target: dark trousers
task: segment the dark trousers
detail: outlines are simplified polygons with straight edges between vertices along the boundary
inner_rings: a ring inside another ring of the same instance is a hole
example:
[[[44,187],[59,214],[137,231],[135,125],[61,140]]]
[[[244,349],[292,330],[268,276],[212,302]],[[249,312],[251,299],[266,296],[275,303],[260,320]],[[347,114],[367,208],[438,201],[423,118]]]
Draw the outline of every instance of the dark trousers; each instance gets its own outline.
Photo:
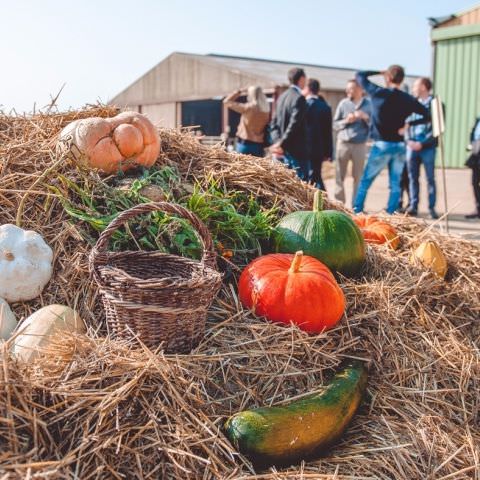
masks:
[[[305,181],[309,180],[308,179],[308,175],[309,171],[308,163],[306,160],[297,158],[293,156],[288,152],[284,152],[284,163],[290,168],[296,171],[299,178]]]
[[[323,160],[311,160],[309,163],[310,167],[310,171],[309,180],[313,183],[315,187],[323,191],[327,191],[326,190],[322,177],[322,168]]]
[[[480,162],[476,162],[478,163],[472,167],[472,182],[474,193],[476,205],[477,212],[480,216]]]

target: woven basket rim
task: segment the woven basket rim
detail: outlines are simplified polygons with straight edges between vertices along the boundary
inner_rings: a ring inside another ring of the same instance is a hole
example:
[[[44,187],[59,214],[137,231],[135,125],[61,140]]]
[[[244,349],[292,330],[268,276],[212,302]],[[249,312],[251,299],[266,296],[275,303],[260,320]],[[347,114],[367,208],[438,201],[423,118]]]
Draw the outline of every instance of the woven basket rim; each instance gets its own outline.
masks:
[[[136,287],[143,289],[162,287],[162,288],[171,287],[197,287],[209,283],[215,283],[224,276],[219,272],[205,265],[199,264],[197,270],[198,274],[187,277],[185,276],[151,277],[146,279],[131,275],[123,269],[109,265],[99,266],[94,273],[95,276],[100,285],[108,285],[108,280],[104,277],[105,273],[112,277],[116,274],[116,280],[131,284]],[[196,274],[194,266],[191,271]]]

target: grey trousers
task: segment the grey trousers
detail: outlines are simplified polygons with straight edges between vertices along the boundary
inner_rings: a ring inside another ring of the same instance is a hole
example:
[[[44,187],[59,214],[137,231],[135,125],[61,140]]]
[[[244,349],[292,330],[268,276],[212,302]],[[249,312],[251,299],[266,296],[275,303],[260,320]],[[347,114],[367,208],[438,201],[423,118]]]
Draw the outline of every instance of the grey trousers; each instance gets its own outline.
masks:
[[[367,147],[365,143],[352,143],[339,140],[338,139],[336,149],[336,156],[335,160],[336,164],[336,177],[335,198],[345,204],[345,198],[344,181],[346,176],[348,164],[351,159],[352,162],[352,172],[354,183],[352,202],[354,201],[357,191],[359,182],[362,175],[367,151]]]

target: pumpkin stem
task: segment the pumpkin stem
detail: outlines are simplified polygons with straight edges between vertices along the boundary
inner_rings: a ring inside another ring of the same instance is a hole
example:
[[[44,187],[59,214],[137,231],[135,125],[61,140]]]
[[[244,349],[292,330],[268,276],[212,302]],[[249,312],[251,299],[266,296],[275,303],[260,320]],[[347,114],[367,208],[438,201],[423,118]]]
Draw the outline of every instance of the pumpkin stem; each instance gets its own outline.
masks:
[[[15,257],[12,252],[8,251],[4,251],[4,255],[6,260],[8,261],[12,261],[16,258]]]
[[[298,273],[302,261],[303,255],[303,251],[297,251],[295,254],[288,272],[291,273]]]
[[[321,193],[320,190],[316,190],[318,191],[315,191],[313,203],[313,211],[316,212],[321,211],[323,208],[323,198]]]

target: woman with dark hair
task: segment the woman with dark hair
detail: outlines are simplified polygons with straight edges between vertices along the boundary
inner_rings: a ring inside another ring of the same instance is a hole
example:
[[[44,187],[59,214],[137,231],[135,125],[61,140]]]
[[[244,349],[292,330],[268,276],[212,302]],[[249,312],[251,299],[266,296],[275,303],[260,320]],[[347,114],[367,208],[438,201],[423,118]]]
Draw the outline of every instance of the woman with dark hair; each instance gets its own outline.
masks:
[[[241,103],[236,101],[242,94],[241,90],[235,91],[224,99],[224,103],[227,107],[236,112],[241,114],[239,125],[237,131],[236,151],[243,154],[247,154],[262,157],[264,157],[265,133],[270,117],[270,107],[266,97],[261,87],[257,86],[250,86],[247,91],[247,103]]]
[[[471,154],[465,165],[472,169],[472,185],[473,187],[476,205],[476,211],[473,213],[465,216],[466,219],[480,219],[480,117],[478,117],[471,132],[470,139],[471,145]]]

